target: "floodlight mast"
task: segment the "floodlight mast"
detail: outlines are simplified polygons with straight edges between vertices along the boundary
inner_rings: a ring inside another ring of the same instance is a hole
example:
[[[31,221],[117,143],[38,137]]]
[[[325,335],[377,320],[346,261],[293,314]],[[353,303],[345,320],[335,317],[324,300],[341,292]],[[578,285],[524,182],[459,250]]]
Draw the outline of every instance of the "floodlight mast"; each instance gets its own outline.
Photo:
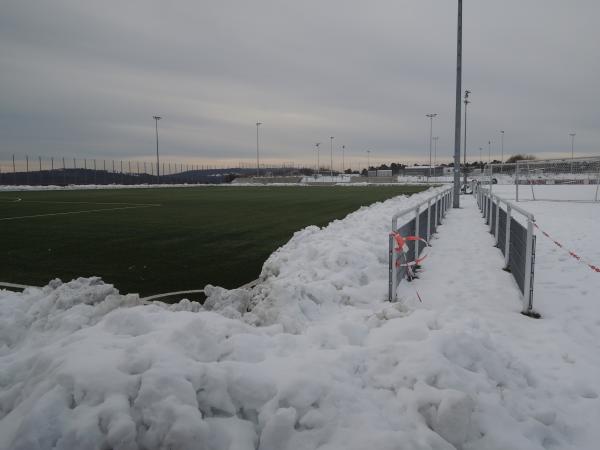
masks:
[[[463,4],[462,0],[458,0],[458,13],[457,36],[457,56],[456,79],[455,130],[454,163],[454,178],[453,201],[453,208],[460,208],[460,150],[461,128],[461,104],[462,82],[462,8]]]
[[[503,173],[504,157],[504,137],[505,131],[503,130],[500,131],[501,135],[501,173]]]
[[[571,173],[573,173],[573,168],[574,150],[574,139],[576,135],[576,133],[572,132],[573,133],[569,133],[569,135],[571,138]]]
[[[263,124],[260,122],[256,122],[256,141],[257,161],[257,177],[261,176],[260,175],[260,171],[259,154],[259,126]]]
[[[439,136],[435,136],[433,137],[434,145],[434,167],[437,167],[437,145],[439,138]],[[436,175],[435,172],[434,175]]]
[[[431,176],[432,154],[432,137],[433,118],[437,117],[438,113],[431,113],[426,115],[430,120],[430,126],[429,147],[429,167],[427,181],[428,183]]]
[[[330,138],[330,171],[331,181],[333,181],[333,142],[334,138],[332,135]]]
[[[320,173],[320,157],[319,148],[321,144],[320,142],[319,142],[315,144],[317,155],[317,177]]]
[[[468,99],[471,92],[470,90],[465,90],[464,101],[465,106],[465,110],[464,117],[465,115],[464,132],[464,143],[463,166],[463,184],[465,187],[465,191],[466,193],[467,177],[467,120],[467,107],[470,102]]]
[[[161,116],[153,116],[153,117],[155,121],[156,141],[156,151],[157,171],[157,184],[160,184],[159,160],[159,149],[158,128],[158,122],[161,118]]]

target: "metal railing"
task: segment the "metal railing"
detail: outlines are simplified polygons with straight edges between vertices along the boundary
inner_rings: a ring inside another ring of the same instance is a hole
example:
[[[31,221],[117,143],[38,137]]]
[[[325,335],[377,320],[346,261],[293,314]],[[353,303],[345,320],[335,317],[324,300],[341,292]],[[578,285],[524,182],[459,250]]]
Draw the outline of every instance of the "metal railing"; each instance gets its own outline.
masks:
[[[402,279],[406,278],[410,280],[411,271],[408,263],[416,261],[424,248],[425,244],[416,240],[406,242],[407,249],[402,253],[405,260],[404,265],[400,261],[400,252],[395,247],[394,234],[399,233],[402,237],[417,236],[426,240],[429,245],[431,237],[436,231],[451,204],[453,187],[448,187],[417,204],[394,215],[392,219],[392,231],[389,237],[389,281],[388,298],[390,302],[396,301],[397,295],[397,288]],[[406,219],[399,228],[398,224],[401,219]],[[412,215],[410,219],[406,217]]]
[[[522,294],[523,307],[522,313],[527,315],[536,316],[533,310],[534,277],[536,237],[534,233],[534,226],[535,218],[531,213],[500,197],[492,192],[490,188],[476,185],[473,194],[486,222],[489,226],[490,233],[494,236],[495,246],[499,248],[505,257],[505,270],[511,272]],[[513,217],[515,212],[522,216],[520,221]]]

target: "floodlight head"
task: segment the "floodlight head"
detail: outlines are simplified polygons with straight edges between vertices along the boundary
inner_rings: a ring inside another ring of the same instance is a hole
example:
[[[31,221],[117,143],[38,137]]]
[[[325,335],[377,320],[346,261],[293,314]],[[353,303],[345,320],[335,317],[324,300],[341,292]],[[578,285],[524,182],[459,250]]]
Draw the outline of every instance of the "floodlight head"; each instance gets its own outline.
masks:
[[[320,142],[318,143],[317,143],[314,145],[318,148],[321,144]]]
[[[262,123],[260,122],[256,122],[256,126],[259,127],[257,126],[262,125]]]
[[[161,116],[154,116],[152,117],[156,120],[160,120],[161,118]]]
[[[426,118],[427,117],[431,119],[435,118],[435,116],[436,118],[438,114],[436,113],[432,113],[430,114],[426,114]]]
[[[575,133],[569,133],[570,136],[573,137],[577,134]]]
[[[332,136],[329,138],[333,140],[335,138]]]

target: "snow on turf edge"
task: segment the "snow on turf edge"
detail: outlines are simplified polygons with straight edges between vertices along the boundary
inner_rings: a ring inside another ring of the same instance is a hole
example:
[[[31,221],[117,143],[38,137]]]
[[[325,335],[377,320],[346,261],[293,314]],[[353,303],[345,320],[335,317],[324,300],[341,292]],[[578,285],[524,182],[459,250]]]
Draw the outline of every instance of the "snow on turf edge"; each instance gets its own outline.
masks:
[[[366,208],[321,230],[310,228],[300,232],[266,262],[259,285],[250,297],[238,291],[212,290],[207,307],[215,311],[196,311],[198,306],[188,302],[169,308],[162,304],[140,305],[137,296],[124,296],[96,279],[81,279],[16,293],[0,290],[0,448],[23,449],[136,448],[279,449],[408,449],[497,448],[528,449],[570,446],[577,431],[569,417],[553,408],[557,399],[540,387],[534,370],[515,354],[514,343],[489,334],[475,316],[459,309],[443,311],[385,303],[387,234],[391,213],[416,201],[419,196],[395,199]]]

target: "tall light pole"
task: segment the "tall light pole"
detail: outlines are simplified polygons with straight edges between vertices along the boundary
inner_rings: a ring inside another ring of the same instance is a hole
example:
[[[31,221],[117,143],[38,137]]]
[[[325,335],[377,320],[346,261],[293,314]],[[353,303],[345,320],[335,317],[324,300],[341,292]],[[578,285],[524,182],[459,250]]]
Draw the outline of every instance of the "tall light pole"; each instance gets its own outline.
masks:
[[[315,144],[317,155],[317,175],[321,174],[320,173],[320,163],[319,152],[319,148],[321,144],[322,143],[317,143]]]
[[[501,173],[503,172],[504,156],[504,137],[505,131],[502,130],[500,131],[501,135]]]
[[[483,148],[481,147],[479,147],[479,153],[480,158],[479,160],[481,166],[482,164],[482,152]]]
[[[434,144],[434,166],[437,166],[437,148],[439,137],[440,136],[435,136],[434,138],[433,136]]]
[[[491,141],[492,140],[488,141],[489,153],[488,155],[489,159],[489,164],[491,164]]]
[[[571,173],[573,173],[573,168],[574,150],[574,139],[576,135],[576,133],[572,132],[573,133],[569,133],[569,135],[571,138]]]
[[[345,170],[345,145],[342,145],[342,175],[344,174]]]
[[[155,121],[156,143],[156,151],[157,171],[157,184],[160,184],[159,162],[159,150],[158,129],[158,122],[161,118],[161,116],[153,116],[153,117]]]
[[[428,174],[427,181],[428,183],[431,176],[432,154],[432,136],[433,118],[437,117],[438,114],[434,113],[426,114],[426,115],[430,120],[430,126],[429,147],[429,169]]]
[[[470,102],[468,99],[471,92],[470,90],[465,90],[464,98],[465,110],[464,117],[465,115],[464,134],[464,145],[463,168],[463,183],[465,187],[465,191],[466,193],[467,177],[467,156],[466,158],[467,150],[467,107]]]
[[[437,143],[439,139],[438,135],[433,137],[434,145],[434,167],[437,167]]]
[[[460,204],[460,166],[461,110],[462,73],[462,0],[458,0],[457,42],[457,57],[456,80],[455,116],[455,134],[454,157],[454,179],[453,202],[453,208],[459,208]]]
[[[256,122],[256,141],[257,161],[257,177],[261,176],[260,175],[260,171],[259,154],[259,126],[263,124],[260,122]]]
[[[368,173],[370,169],[370,155],[371,151],[369,150],[367,150],[368,163],[367,166],[367,176],[368,174]]]
[[[334,138],[332,135],[330,138],[330,175],[333,182],[333,142]]]

